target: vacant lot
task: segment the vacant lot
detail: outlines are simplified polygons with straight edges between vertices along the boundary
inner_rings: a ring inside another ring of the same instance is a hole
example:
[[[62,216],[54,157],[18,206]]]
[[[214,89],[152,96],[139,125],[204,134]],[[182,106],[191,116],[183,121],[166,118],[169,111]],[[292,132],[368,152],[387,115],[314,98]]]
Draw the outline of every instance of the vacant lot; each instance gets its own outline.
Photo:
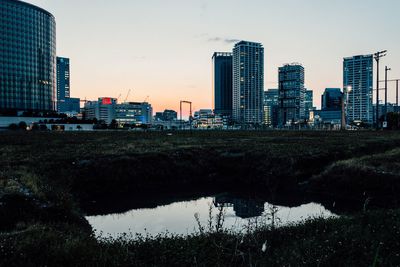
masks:
[[[54,249],[55,256],[66,252],[62,257],[71,257],[80,252],[81,247],[100,246],[107,251],[94,250],[89,253],[105,253],[104,257],[112,257],[112,253],[120,253],[124,243],[98,243],[91,235],[91,230],[83,216],[82,203],[88,200],[127,193],[167,194],[191,191],[197,194],[217,190],[223,191],[253,190],[269,196],[283,192],[293,192],[313,195],[323,198],[343,199],[385,207],[397,208],[400,179],[399,155],[400,134],[395,132],[217,132],[213,131],[197,132],[109,132],[79,133],[0,132],[0,233],[0,246],[12,241],[14,247],[23,242],[17,251],[0,250],[0,256],[7,256],[3,253],[23,253],[41,236],[51,243],[68,236],[69,243],[60,244],[59,250]],[[310,243],[320,234],[320,226],[327,224],[334,233],[334,225],[349,225],[355,220],[347,220],[342,222],[322,222],[289,231],[301,231],[306,228]],[[178,242],[212,242],[204,236],[199,239]],[[243,256],[243,262],[235,258],[235,264],[248,263],[253,259]],[[158,250],[164,245],[148,240],[140,246],[156,244]],[[298,258],[307,257],[306,251],[298,251]],[[374,243],[364,249],[381,249]],[[115,261],[113,265],[124,265],[126,261]],[[363,225],[356,224],[360,232],[364,232]],[[162,242],[172,242],[176,239],[162,239]],[[129,242],[131,250],[138,249]],[[129,263],[135,262],[125,254]],[[381,210],[380,217],[387,211]],[[398,222],[390,221],[397,227]],[[223,250],[220,257],[225,258]]]

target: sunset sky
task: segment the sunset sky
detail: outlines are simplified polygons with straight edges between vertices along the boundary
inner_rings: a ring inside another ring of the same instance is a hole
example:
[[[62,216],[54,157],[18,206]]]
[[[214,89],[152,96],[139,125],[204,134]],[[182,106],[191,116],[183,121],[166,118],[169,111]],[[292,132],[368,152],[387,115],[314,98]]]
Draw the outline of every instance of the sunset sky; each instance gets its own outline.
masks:
[[[265,89],[277,87],[277,68],[285,63],[299,62],[305,67],[306,87],[314,90],[314,105],[320,106],[320,97],[325,87],[342,87],[342,57],[371,53],[385,49],[389,50],[388,56],[382,59],[382,70],[386,64],[392,68],[389,78],[400,78],[400,0],[171,0],[29,0],[28,2],[46,9],[56,17],[57,27],[57,55],[71,58],[71,96],[91,100],[104,96],[118,97],[122,93],[120,101],[124,100],[129,89],[133,89],[128,101],[144,101],[148,95],[155,112],[167,108],[178,109],[180,99],[193,101],[195,109],[212,107],[211,57],[214,51],[230,51],[237,39],[261,42],[265,49]],[[395,102],[395,84],[390,87],[389,100]]]

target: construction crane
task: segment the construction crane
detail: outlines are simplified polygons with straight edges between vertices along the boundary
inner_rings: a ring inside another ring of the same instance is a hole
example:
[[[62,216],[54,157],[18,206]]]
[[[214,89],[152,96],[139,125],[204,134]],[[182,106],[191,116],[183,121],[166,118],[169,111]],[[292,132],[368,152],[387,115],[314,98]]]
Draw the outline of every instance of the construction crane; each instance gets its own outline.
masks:
[[[124,102],[128,102],[127,101],[130,95],[131,91],[131,90],[130,88],[124,101]]]
[[[117,102],[119,102],[120,97],[121,99],[122,94],[120,93],[117,99]]]

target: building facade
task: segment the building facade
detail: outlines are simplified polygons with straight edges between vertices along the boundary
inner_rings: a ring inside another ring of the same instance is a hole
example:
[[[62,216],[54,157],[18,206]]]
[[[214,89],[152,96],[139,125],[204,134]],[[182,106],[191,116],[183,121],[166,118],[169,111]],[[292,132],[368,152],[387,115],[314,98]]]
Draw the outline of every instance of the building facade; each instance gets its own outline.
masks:
[[[279,98],[278,89],[270,89],[264,92],[264,123],[266,126],[273,127],[277,127],[278,123],[278,116]]]
[[[307,120],[309,120],[310,116],[310,111],[314,109],[313,102],[313,91],[311,90],[307,90],[306,88],[305,94],[305,98],[304,102],[305,112],[304,118]]]
[[[97,119],[98,121],[102,121],[107,124],[111,124],[113,120],[117,119],[116,118],[115,109],[117,103],[117,99],[108,97],[102,97],[104,98],[99,98],[98,101],[88,101],[85,103],[84,110],[84,117],[89,120],[92,119]]]
[[[57,57],[56,62],[57,63],[56,67],[57,71],[56,70],[57,76],[57,111],[60,113],[67,111],[68,111],[66,106],[65,105],[65,100],[70,97],[70,60],[67,58]]]
[[[340,129],[342,122],[342,103],[343,95],[340,88],[326,88],[324,92],[321,97],[321,110],[315,110],[310,117],[310,121],[313,125],[317,127],[322,125],[326,126],[327,125],[333,126],[338,129]]]
[[[213,74],[213,93],[214,113],[220,115],[232,116],[232,105],[233,101],[232,99],[233,89],[232,91],[233,81],[232,79],[233,75],[233,65],[232,67],[233,58],[232,53],[222,52],[215,52],[212,58]]]
[[[341,110],[342,108],[342,99],[343,95],[340,88],[326,88],[321,98],[321,109],[324,110]]]
[[[13,0],[0,0],[0,113],[6,113],[26,111],[43,112],[56,111],[56,24],[54,16],[45,10],[30,4],[24,2]]]
[[[349,123],[356,122],[361,122],[369,124],[373,124],[373,55],[361,55],[345,58],[344,57],[343,66],[343,88],[351,88],[351,90],[346,97],[347,101],[347,120]]]
[[[150,124],[152,123],[153,111],[151,104],[144,102],[128,102],[124,103],[118,104],[115,107],[115,118],[117,122],[121,125],[133,125]]]
[[[387,106],[387,113],[399,112],[398,111],[398,109],[395,103],[388,103]],[[378,105],[379,111],[379,120],[384,120],[385,108],[385,104],[380,104]],[[375,123],[376,119],[376,104],[373,104],[373,120]]]
[[[263,123],[264,73],[264,49],[261,43],[242,41],[235,45],[233,52],[233,119],[236,123],[245,124],[261,124]]]
[[[162,112],[157,112],[155,116],[155,120],[158,121],[173,121],[177,120],[177,115],[178,115],[176,111],[172,110],[165,110]]]
[[[287,64],[279,68],[279,125],[281,126],[290,125],[296,123],[305,118],[305,96],[306,90],[304,86],[305,77],[304,72],[304,68],[302,65],[295,63],[291,64]]]

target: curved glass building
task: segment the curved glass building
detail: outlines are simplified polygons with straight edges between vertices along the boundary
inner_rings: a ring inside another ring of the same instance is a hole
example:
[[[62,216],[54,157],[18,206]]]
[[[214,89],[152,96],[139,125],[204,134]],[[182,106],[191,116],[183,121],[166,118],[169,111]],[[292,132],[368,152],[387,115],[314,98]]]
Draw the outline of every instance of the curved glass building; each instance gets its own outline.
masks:
[[[0,0],[0,113],[6,113],[22,111],[44,112],[56,110],[56,25],[54,16],[45,10],[30,4],[16,0]]]

